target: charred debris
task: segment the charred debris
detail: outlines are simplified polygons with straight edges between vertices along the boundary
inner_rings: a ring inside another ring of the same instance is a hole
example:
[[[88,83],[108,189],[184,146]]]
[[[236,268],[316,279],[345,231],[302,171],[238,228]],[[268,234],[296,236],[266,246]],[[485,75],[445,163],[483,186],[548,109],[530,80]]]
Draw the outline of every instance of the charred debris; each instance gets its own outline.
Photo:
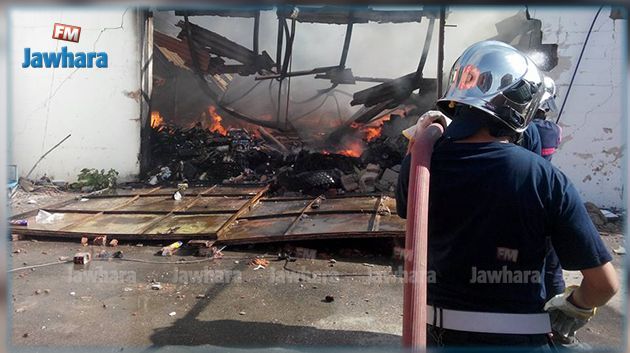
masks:
[[[357,128],[353,143],[317,151],[307,148],[298,140],[293,140],[281,135],[277,137],[268,130],[258,127],[223,128],[219,121],[209,127],[197,123],[189,127],[180,127],[166,123],[154,117],[151,134],[151,151],[153,166],[145,180],[151,185],[185,182],[197,185],[224,184],[270,183],[272,192],[283,194],[290,192],[299,192],[311,195],[327,193],[334,195],[350,192],[389,192],[394,190],[401,161],[405,154],[406,142],[398,125],[403,118],[392,113],[388,118],[383,119],[379,125],[365,129]]]

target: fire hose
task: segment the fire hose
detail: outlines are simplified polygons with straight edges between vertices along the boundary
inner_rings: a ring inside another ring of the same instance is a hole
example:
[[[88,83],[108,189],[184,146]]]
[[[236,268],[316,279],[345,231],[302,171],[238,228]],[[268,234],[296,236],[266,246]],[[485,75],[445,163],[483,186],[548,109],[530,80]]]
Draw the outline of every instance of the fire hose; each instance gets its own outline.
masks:
[[[410,178],[408,192],[407,221],[406,225],[404,274],[406,278],[404,286],[403,311],[403,347],[415,350],[420,350],[426,348],[426,327],[427,315],[426,311],[427,291],[427,259],[428,227],[428,214],[430,163],[434,145],[445,130],[442,124],[435,122],[423,129],[416,129],[414,136],[414,142],[410,149],[411,157]]]

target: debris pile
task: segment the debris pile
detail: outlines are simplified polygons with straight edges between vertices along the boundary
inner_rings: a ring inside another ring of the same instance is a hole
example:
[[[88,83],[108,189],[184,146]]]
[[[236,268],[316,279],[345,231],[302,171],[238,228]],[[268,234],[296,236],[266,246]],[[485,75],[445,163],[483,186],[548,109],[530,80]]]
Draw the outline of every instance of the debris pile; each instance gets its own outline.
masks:
[[[297,192],[312,194],[358,192],[365,193],[394,191],[406,145],[398,127],[386,120],[377,128],[356,128],[355,141],[338,147],[334,152],[327,150],[314,151],[305,148],[292,146],[288,148],[270,133],[263,129],[229,128],[222,127],[220,119],[214,119],[211,124],[198,123],[188,128],[178,127],[161,119],[152,125],[151,152],[154,167],[149,173],[146,181],[151,185],[184,181],[212,184],[217,183],[273,183],[272,190],[278,193]]]

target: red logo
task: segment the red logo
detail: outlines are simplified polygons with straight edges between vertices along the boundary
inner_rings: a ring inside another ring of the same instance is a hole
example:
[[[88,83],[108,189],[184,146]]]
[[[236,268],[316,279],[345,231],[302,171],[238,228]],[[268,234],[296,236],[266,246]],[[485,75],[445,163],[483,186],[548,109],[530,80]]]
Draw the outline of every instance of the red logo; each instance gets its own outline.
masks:
[[[61,40],[78,43],[79,41],[81,31],[81,27],[63,24],[55,23],[53,29],[53,33],[52,38],[54,39]]]

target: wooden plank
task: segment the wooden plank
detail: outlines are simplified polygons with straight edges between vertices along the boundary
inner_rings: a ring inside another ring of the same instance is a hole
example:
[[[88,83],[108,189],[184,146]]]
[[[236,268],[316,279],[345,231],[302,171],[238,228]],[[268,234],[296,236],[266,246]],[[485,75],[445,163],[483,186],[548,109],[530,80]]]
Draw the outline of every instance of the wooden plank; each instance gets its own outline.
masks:
[[[292,231],[302,218],[307,210],[317,201],[322,199],[322,195],[321,195],[319,196],[318,196],[307,204],[301,211],[299,214],[287,228],[284,233],[284,236],[288,234]]]
[[[66,226],[63,228],[59,230],[61,231],[65,231],[74,227],[78,225],[86,223],[103,214],[104,214],[102,211],[91,216]],[[140,194],[136,195],[126,202],[112,209],[113,210],[119,209],[137,200],[140,196]],[[161,187],[157,187],[152,189],[143,195],[154,193],[152,192],[154,192],[160,189],[161,189]]]
[[[268,185],[263,188],[253,197],[247,202],[235,213],[221,226],[217,232],[217,238],[221,238],[229,227],[236,219],[242,215],[250,210],[264,195],[269,189],[270,185]]]
[[[211,191],[217,187],[215,185],[211,187],[200,193],[191,201],[187,204],[175,210],[172,210],[168,213],[162,216],[151,222],[141,229],[138,233],[145,234],[149,230],[157,226],[161,222],[174,214],[175,211],[184,211],[188,209],[201,199],[202,195],[207,193]]]

